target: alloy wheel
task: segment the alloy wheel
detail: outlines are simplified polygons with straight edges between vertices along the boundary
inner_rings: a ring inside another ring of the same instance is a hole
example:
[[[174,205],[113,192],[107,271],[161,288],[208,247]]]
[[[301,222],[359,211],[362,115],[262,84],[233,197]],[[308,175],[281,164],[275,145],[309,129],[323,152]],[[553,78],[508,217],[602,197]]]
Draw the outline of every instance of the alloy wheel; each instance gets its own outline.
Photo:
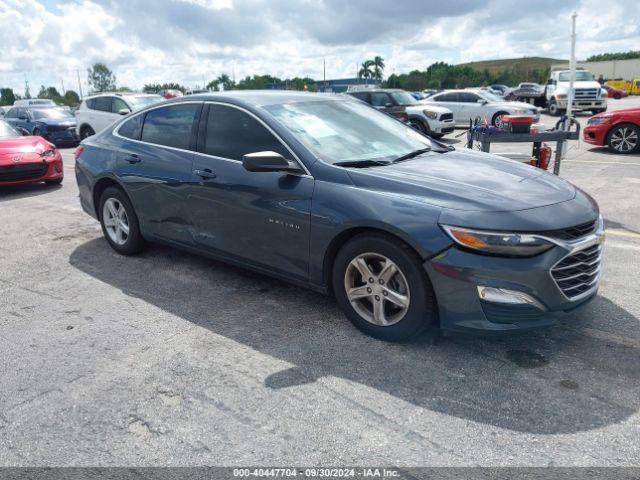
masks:
[[[410,307],[410,292],[409,285],[403,272],[393,261],[381,254],[368,252],[360,254],[349,263],[345,272],[344,285],[347,297],[352,306],[361,317],[368,322],[380,326],[389,326],[401,321]]]
[[[104,204],[103,211],[103,222],[107,233],[110,239],[117,245],[124,245],[129,237],[129,223],[126,211],[124,206],[117,198],[108,198]]]
[[[613,131],[610,138],[610,142],[613,149],[617,151],[626,153],[634,150],[638,145],[639,137],[638,139],[638,134],[634,129],[627,127],[620,127]]]

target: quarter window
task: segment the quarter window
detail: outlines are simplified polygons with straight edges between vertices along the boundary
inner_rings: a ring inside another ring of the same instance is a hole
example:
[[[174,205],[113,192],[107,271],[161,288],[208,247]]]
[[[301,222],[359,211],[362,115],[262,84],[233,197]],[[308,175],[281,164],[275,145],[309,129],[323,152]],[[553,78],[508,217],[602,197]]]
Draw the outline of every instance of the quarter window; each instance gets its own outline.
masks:
[[[153,109],[148,111],[144,120],[144,124],[142,129],[141,140],[145,142],[177,148],[182,149],[189,149],[191,134],[195,118],[201,104],[181,104]]]
[[[463,92],[459,93],[460,100],[459,98],[460,103],[461,102],[468,103],[475,103],[481,98],[477,95],[472,93],[466,92]]]
[[[215,156],[229,159],[240,160],[245,154],[263,151],[273,151],[282,155],[286,158],[290,158],[291,154],[277,138],[258,121],[250,115],[236,108],[219,105],[211,105],[208,112],[205,142],[205,153]]]
[[[140,135],[142,124],[143,115],[137,115],[132,118],[126,121],[119,127],[118,132],[119,135],[128,138],[136,140],[140,139]]]

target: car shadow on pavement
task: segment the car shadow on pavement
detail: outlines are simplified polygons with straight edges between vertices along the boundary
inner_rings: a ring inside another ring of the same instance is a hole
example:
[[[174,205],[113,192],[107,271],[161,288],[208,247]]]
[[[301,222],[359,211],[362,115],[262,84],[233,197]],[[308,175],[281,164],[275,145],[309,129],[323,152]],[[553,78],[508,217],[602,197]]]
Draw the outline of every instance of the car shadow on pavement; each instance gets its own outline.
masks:
[[[263,353],[290,363],[293,367],[270,374],[264,381],[265,388],[286,389],[314,382],[329,376],[342,378],[397,398],[399,409],[408,404],[475,422],[516,431],[544,434],[570,433],[595,429],[624,421],[640,409],[640,324],[635,316],[603,297],[598,297],[582,313],[573,315],[553,329],[506,337],[441,336],[433,334],[428,338],[404,344],[386,343],[369,338],[355,329],[342,314],[332,298],[267,277],[166,247],[151,244],[144,253],[136,257],[120,257],[100,237],[80,245],[71,253],[70,262],[73,267],[134,297],[192,323]]]
[[[62,185],[53,185],[49,186],[42,182],[38,183],[34,183],[21,185],[7,186],[0,186],[0,203],[6,201],[42,195],[56,191],[62,188]]]

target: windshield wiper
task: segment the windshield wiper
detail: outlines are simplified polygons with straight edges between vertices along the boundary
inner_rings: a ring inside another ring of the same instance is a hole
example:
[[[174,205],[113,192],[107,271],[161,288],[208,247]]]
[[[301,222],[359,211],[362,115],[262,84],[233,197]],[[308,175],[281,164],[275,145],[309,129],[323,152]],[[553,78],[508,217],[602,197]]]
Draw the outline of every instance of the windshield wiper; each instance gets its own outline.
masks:
[[[354,161],[347,161],[337,162],[333,164],[337,166],[350,167],[364,168],[374,166],[379,166],[388,165],[392,162],[387,162],[372,160],[356,160]]]
[[[420,149],[398,157],[391,162],[395,163],[410,159],[416,157],[420,155],[428,152],[432,150],[432,148],[430,147],[427,147]]]

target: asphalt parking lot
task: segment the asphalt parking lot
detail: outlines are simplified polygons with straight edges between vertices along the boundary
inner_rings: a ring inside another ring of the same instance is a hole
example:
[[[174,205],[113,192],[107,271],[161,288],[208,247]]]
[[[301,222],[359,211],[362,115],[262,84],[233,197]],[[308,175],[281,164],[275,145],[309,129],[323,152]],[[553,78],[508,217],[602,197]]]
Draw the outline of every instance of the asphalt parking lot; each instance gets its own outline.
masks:
[[[151,245],[140,257],[119,257],[103,239],[98,223],[80,211],[73,169],[73,149],[64,150],[66,180],[59,189],[39,185],[0,190],[0,345],[3,367],[0,371],[0,466],[83,465],[347,465],[626,466],[640,463],[640,156],[615,155],[581,142],[572,142],[560,174],[596,198],[608,225],[603,278],[597,300],[551,329],[519,336],[484,338],[453,335],[406,344],[386,344],[361,335],[340,312],[333,299],[279,281],[165,247]],[[639,97],[610,102],[610,109],[640,105]]]

